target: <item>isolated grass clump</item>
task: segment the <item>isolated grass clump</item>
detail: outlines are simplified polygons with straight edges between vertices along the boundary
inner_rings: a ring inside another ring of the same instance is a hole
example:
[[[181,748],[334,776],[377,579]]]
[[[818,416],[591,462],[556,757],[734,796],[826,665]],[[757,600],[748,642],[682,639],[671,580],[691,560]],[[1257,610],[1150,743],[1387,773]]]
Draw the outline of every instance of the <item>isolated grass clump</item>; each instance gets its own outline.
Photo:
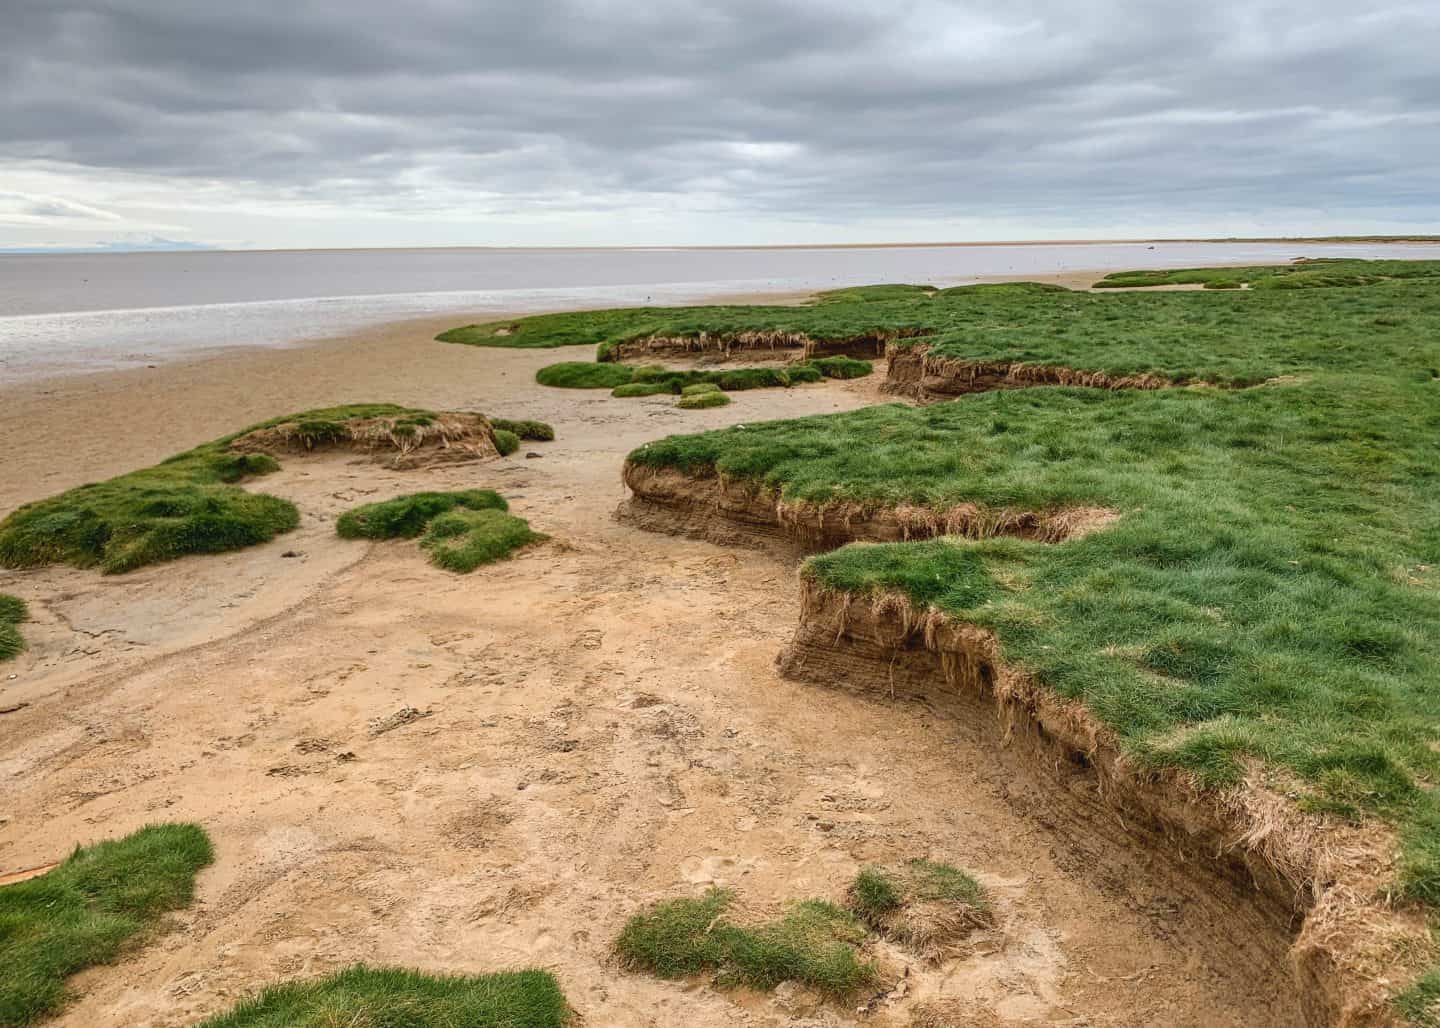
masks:
[[[150,825],[121,839],[76,849],[66,861],[44,875],[0,888],[0,1027],[29,1025],[62,1006],[67,997],[65,978],[84,968],[114,960],[128,944],[137,941],[164,913],[187,905],[192,899],[195,875],[213,859],[211,844],[203,829],[187,824]]]
[[[208,444],[156,466],[67,491],[55,497],[22,506],[0,522],[0,567],[31,567],[60,562],[81,568],[97,566],[107,573],[117,573],[195,553],[218,553],[264,542],[299,525],[298,511],[288,500],[244,491],[231,483],[278,469],[274,459],[264,454],[232,454],[216,444]]]
[[[424,492],[400,496],[389,500],[361,505],[341,515],[337,522],[337,532],[341,537],[376,539],[413,538],[420,535],[431,520],[438,515],[456,508],[508,510],[507,502],[493,490],[464,490],[451,492]]]
[[[717,383],[709,382],[699,382],[681,387],[681,396],[691,396],[712,393],[716,393],[721,391]]]
[[[501,456],[507,456],[517,451],[520,447],[521,439],[518,434],[504,429],[494,429],[494,438],[497,451]]]
[[[536,380],[539,384],[550,387],[587,389],[598,388],[610,389],[630,383],[636,370],[628,365],[582,361],[569,361],[546,366],[537,371]]]
[[[242,1002],[227,1013],[204,1021],[199,1028],[443,1028],[561,1028],[571,1022],[571,1012],[555,977],[543,970],[525,970],[479,975],[431,975],[413,970],[355,965],[323,978],[277,984]]]
[[[21,653],[25,647],[24,641],[17,626],[28,620],[28,610],[24,601],[17,597],[6,594],[0,594],[0,661],[7,660]]]
[[[870,375],[873,370],[873,363],[840,355],[825,357],[810,358],[807,363],[827,378],[838,379],[854,379]]]
[[[482,565],[502,559],[521,547],[544,540],[546,536],[532,531],[526,521],[499,510],[457,508],[432,518],[419,544],[430,553],[431,562],[444,569],[459,573],[467,573]]]
[[[721,407],[728,405],[732,402],[729,396],[717,389],[715,391],[696,393],[682,396],[676,405],[679,409],[707,409]]]
[[[752,925],[738,925],[725,917],[734,895],[728,890],[713,887],[700,898],[663,901],[629,919],[616,942],[616,950],[630,969],[643,970],[668,979],[683,978],[709,970],[715,972],[715,984],[769,990],[786,981],[797,981],[831,997],[846,997],[875,982],[879,975],[873,963],[863,960],[857,946],[865,940],[865,929],[848,910],[815,899],[795,904],[778,920]]]
[[[490,421],[493,428],[497,431],[504,431],[512,433],[522,440],[547,442],[555,439],[555,433],[553,427],[548,423],[531,419],[517,420],[491,417]]]
[[[948,864],[917,859],[895,867],[865,867],[858,873],[849,890],[849,905],[863,923],[885,937],[933,960],[975,929],[993,923],[993,916],[981,886],[971,875]]]

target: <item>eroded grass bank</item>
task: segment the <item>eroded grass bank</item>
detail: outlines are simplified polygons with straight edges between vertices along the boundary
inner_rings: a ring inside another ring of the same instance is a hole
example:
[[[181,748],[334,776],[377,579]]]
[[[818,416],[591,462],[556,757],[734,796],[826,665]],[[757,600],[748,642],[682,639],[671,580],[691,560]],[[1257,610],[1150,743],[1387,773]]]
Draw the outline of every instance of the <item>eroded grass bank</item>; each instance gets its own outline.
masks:
[[[1038,360],[1123,374],[1155,373],[1249,388],[1130,391],[1054,388],[989,392],[922,409],[895,406],[669,438],[631,453],[629,474],[719,482],[769,503],[783,528],[785,511],[829,511],[861,518],[882,510],[974,511],[968,536],[845,547],[806,564],[809,588],[866,602],[918,623],[934,617],[994,639],[993,664],[1059,701],[1076,703],[1133,773],[1179,775],[1206,796],[1222,797],[1262,767],[1286,808],[1336,827],[1376,824],[1376,867],[1390,867],[1376,908],[1433,910],[1440,901],[1440,756],[1436,744],[1440,713],[1440,479],[1440,286],[1432,264],[1371,274],[1372,284],[1159,294],[1067,294],[1017,287],[862,302],[865,307],[953,304],[958,312],[927,346],[967,357]],[[1394,994],[1406,1014],[1432,1024],[1440,977],[1416,973],[1427,943],[1410,933],[1399,950],[1356,954],[1375,939],[1335,940],[1346,970],[1337,1003],[1374,1004],[1357,993]],[[1016,512],[1055,517],[1086,508],[1119,515],[1099,529],[1057,544],[1007,530]],[[1394,826],[1399,852],[1384,852],[1384,825]],[[1307,879],[1312,899],[1336,883]],[[971,335],[957,327],[966,319],[988,330]]]

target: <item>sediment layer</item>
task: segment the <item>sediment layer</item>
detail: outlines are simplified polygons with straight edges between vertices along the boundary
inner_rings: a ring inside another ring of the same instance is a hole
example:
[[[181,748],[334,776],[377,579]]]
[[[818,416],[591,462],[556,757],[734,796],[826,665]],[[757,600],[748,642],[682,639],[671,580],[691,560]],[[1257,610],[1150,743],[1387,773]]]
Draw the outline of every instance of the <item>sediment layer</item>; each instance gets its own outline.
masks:
[[[888,346],[887,351],[888,366],[884,391],[923,402],[947,399],[966,394],[1001,389],[1025,388],[1046,385],[1088,387],[1102,389],[1160,389],[1180,384],[1162,376],[1146,374],[1120,376],[1059,366],[1018,362],[968,361],[931,355],[929,346],[918,344],[907,346]]]
[[[1076,508],[1050,512],[994,510],[961,503],[943,509],[916,505],[882,506],[844,502],[821,504],[787,501],[745,479],[727,479],[713,473],[692,474],[669,468],[655,468],[627,461],[622,475],[633,496],[620,507],[620,517],[640,527],[730,545],[767,545],[795,553],[822,552],[854,541],[897,542],[955,535],[977,538],[1005,535],[1050,542],[1078,537],[1114,521],[1118,514],[1101,508]]]
[[[465,412],[446,412],[422,419],[411,416],[386,416],[317,424],[294,420],[245,433],[230,443],[230,449],[243,453],[298,454],[345,448],[362,453],[400,469],[498,457],[499,451],[493,427],[484,415]]]
[[[844,356],[860,359],[878,359],[885,355],[888,344],[896,340],[933,334],[933,329],[912,328],[908,329],[880,329],[840,338],[815,338],[803,332],[766,331],[749,331],[670,336],[655,335],[614,344],[601,354],[600,359],[606,361],[641,361],[660,358],[713,356],[723,359],[738,351],[744,351],[747,356],[766,355],[778,358]]]
[[[1146,770],[1125,762],[1118,741],[1078,703],[1057,696],[1003,663],[993,634],[914,607],[899,594],[869,598],[829,591],[805,580],[798,631],[778,661],[784,675],[812,682],[923,697],[954,719],[979,744],[994,753],[996,773],[1014,797],[1059,839],[1070,864],[1147,907],[1146,892],[1170,906],[1159,922],[1190,940],[1199,961],[1251,977],[1260,993],[1274,995],[1273,1009],[1256,1012],[1256,1024],[1366,1028],[1397,1023],[1388,995],[1412,978],[1429,944],[1423,916],[1387,905],[1381,897],[1395,878],[1397,840],[1384,825],[1354,826],[1302,813],[1257,768],[1243,785],[1223,792],[1201,790],[1181,772]]]

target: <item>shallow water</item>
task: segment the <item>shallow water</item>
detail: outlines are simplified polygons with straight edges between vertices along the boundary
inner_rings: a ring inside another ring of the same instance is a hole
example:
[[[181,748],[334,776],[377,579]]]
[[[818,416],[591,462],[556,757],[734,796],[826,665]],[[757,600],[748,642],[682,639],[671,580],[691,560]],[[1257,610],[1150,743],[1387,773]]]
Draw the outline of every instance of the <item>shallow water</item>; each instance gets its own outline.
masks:
[[[399,319],[454,311],[464,315],[647,303],[683,303],[742,293],[786,292],[881,282],[912,282],[951,285],[991,276],[1036,276],[1078,271],[1287,261],[1300,256],[1440,258],[1440,246],[1415,244],[1272,244],[1138,243],[884,248],[813,248],[776,250],[590,249],[457,249],[29,255],[0,255],[0,381],[157,363],[222,347],[284,345]]]

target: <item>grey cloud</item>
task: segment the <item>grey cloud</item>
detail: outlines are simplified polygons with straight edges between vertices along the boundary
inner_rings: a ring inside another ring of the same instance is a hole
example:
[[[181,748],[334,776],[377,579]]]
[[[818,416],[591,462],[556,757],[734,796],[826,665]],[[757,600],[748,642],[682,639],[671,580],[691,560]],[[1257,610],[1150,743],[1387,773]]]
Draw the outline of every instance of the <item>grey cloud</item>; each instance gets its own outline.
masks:
[[[1194,11],[1140,0],[855,3],[743,0],[731,3],[552,0],[523,4],[439,0],[198,4],[176,0],[15,0],[0,49],[0,162],[41,160],[98,172],[129,171],[274,188],[276,195],[399,213],[457,208],[612,210],[625,204],[681,200],[750,217],[831,221],[884,217],[992,217],[1030,211],[1071,224],[1164,207],[1192,212],[1407,208],[1420,228],[1440,214],[1431,169],[1440,163],[1440,73],[1430,54],[1440,33],[1440,6],[1382,0],[1363,9],[1329,0],[1296,7],[1263,0],[1225,0]]]

